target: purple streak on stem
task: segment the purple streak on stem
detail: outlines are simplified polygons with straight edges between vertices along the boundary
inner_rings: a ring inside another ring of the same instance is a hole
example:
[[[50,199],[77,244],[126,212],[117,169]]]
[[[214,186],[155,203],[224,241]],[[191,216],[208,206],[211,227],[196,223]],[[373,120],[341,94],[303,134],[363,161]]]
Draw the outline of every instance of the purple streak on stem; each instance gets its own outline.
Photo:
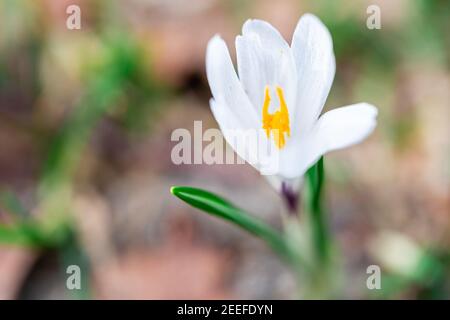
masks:
[[[295,214],[297,213],[299,198],[298,192],[296,192],[291,188],[284,182],[282,182],[281,189],[281,193],[289,210],[290,215],[291,214]]]

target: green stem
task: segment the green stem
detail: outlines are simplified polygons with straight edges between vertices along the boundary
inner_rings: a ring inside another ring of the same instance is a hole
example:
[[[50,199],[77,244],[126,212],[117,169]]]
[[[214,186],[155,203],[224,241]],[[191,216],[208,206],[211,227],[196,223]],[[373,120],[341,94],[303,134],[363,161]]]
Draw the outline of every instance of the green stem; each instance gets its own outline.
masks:
[[[308,296],[312,298],[326,298],[332,295],[334,279],[331,278],[331,248],[330,235],[322,202],[324,183],[324,165],[323,158],[320,158],[318,162],[312,167],[308,171],[306,176],[308,184],[309,193],[307,210],[308,212],[307,220],[310,226],[312,251],[312,255],[314,266],[313,271],[309,276],[310,286]]]
[[[310,192],[309,211],[312,231],[313,243],[320,264],[325,264],[329,261],[330,241],[329,232],[325,217],[324,216],[324,211],[322,205],[322,198],[324,182],[324,162],[322,157],[308,172]]]

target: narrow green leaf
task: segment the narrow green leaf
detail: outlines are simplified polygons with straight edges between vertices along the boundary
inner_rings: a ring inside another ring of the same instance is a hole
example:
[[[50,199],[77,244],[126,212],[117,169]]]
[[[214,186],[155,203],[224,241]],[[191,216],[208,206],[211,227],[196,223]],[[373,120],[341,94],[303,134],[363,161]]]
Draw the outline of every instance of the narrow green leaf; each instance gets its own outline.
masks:
[[[291,258],[290,250],[281,234],[270,226],[260,219],[253,216],[236,207],[226,200],[210,192],[196,188],[181,186],[175,186],[170,189],[172,194],[194,207],[230,222],[265,241],[272,249],[286,259],[290,260]]]
[[[3,244],[31,247],[59,247],[65,244],[72,231],[68,225],[60,225],[57,229],[50,231],[45,231],[41,225],[36,221],[28,221],[26,222],[22,222],[9,225],[0,224],[0,245]]]
[[[316,250],[318,254],[318,258],[324,262],[329,258],[330,242],[328,228],[325,219],[322,204],[322,197],[324,181],[324,170],[323,157],[321,157],[316,164],[311,167],[307,172],[306,176],[309,188],[308,207],[311,219],[313,240]]]
[[[28,224],[16,224],[14,225],[0,225],[0,244],[10,244],[24,246],[40,246],[44,244],[45,240],[40,231],[32,226]]]

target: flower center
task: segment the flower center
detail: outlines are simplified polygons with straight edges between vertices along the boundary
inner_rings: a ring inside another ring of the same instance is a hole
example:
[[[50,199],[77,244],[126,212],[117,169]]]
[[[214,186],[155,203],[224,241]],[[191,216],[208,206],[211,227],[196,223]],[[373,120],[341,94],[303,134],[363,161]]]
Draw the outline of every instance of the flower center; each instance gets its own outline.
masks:
[[[271,134],[278,149],[282,149],[285,145],[286,141],[285,135],[286,133],[289,138],[290,136],[289,115],[282,88],[278,86],[276,88],[276,92],[279,99],[280,104],[279,109],[272,114],[269,113],[269,107],[271,99],[270,96],[269,88],[267,85],[265,88],[265,96],[263,105],[263,109],[262,120],[263,124],[262,128],[266,130],[267,138],[270,140]]]

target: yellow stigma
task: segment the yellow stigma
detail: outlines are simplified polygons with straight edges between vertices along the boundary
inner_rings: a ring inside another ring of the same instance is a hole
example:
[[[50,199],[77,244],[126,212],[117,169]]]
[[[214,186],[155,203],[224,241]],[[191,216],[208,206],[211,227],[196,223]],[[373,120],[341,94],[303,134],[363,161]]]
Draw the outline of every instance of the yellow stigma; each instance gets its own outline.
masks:
[[[263,112],[262,117],[263,127],[266,131],[267,137],[270,138],[272,132],[274,141],[276,146],[280,149],[284,147],[286,142],[285,133],[289,138],[290,136],[289,115],[287,106],[284,97],[282,88],[277,86],[276,88],[276,92],[279,99],[280,103],[279,109],[273,114],[269,114],[269,107],[271,99],[270,96],[269,88],[267,85],[265,88],[265,95],[263,107]]]

